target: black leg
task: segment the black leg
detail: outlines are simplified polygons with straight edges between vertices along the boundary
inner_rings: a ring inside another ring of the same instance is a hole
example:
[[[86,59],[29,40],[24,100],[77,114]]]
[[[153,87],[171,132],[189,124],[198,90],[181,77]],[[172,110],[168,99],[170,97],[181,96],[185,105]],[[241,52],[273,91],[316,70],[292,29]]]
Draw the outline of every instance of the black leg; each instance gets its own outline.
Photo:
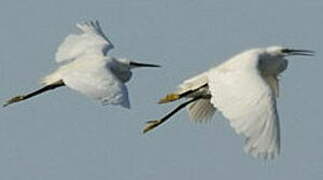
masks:
[[[149,121],[147,122],[145,127],[144,128],[143,133],[145,133],[153,129],[161,124],[165,122],[171,117],[179,111],[184,108],[191,103],[199,99],[204,98],[201,96],[194,98],[183,103],[178,106],[172,111],[167,114],[162,118],[159,120],[155,120]]]
[[[180,94],[174,93],[167,94],[165,97],[160,99],[158,103],[161,104],[168,103],[173,101],[178,100],[185,97],[189,96],[189,95],[198,91],[203,88],[207,87],[208,85],[209,84],[205,84],[195,89],[191,90],[187,90],[187,91]]]
[[[30,94],[16,96],[8,100],[3,106],[4,107],[5,107],[13,103],[19,102],[30,98],[34,96],[38,95],[45,92],[49,90],[53,90],[54,89],[65,85],[63,81],[61,80],[58,81],[52,84],[46,86],[33,92],[29,93]]]

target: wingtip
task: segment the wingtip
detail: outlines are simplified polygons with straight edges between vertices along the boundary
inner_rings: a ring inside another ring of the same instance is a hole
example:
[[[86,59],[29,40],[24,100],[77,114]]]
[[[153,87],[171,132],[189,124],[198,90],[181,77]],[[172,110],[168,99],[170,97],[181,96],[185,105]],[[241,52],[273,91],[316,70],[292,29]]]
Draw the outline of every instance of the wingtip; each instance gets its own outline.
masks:
[[[274,160],[275,158],[279,156],[280,153],[279,148],[275,149],[267,150],[260,150],[256,147],[251,147],[250,145],[246,144],[244,147],[244,152],[252,157],[256,159],[270,160]]]
[[[85,21],[80,23],[76,23],[76,27],[80,29],[81,31],[86,32],[92,31],[95,32],[99,32],[103,31],[101,29],[100,24],[97,20],[93,21],[91,20],[89,21]]]

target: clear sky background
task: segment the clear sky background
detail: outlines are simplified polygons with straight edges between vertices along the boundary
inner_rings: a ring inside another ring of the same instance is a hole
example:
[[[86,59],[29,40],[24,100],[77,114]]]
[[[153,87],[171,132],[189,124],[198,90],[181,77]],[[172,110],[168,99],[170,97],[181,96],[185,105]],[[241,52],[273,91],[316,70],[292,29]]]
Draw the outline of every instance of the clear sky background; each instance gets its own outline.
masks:
[[[160,69],[136,69],[132,80],[128,84],[132,109],[129,110],[114,106],[102,106],[98,103],[66,88],[61,88],[31,100],[2,109],[0,113],[0,180],[104,180],[148,180],[183,179],[187,180],[206,179],[273,179],[277,180],[296,179],[323,179],[323,113],[322,109],[323,45],[323,0],[296,0],[290,1],[272,0],[260,1],[204,0],[173,0],[169,1],[153,0],[26,0],[22,1],[2,0],[0,8],[0,73],[1,89],[0,99],[3,103],[8,97],[39,88],[38,79],[57,68],[53,58],[57,47],[68,34],[76,31],[74,24],[86,20],[100,20],[103,29],[108,35],[116,48],[109,54],[118,57],[125,57],[143,62],[160,64],[164,67]],[[166,124],[147,135],[140,134],[145,121],[159,118],[177,104],[161,105],[156,104],[159,98],[176,89],[176,85],[186,78],[208,69],[212,66],[245,49],[272,45],[282,45],[295,48],[311,49],[317,52],[315,57],[290,57],[290,67],[283,74],[281,82],[281,92],[278,104],[281,122],[282,146],[281,155],[276,160],[268,162],[251,158],[243,152],[244,139],[234,133],[227,120],[218,113],[209,124],[195,124],[189,121],[184,110]]]

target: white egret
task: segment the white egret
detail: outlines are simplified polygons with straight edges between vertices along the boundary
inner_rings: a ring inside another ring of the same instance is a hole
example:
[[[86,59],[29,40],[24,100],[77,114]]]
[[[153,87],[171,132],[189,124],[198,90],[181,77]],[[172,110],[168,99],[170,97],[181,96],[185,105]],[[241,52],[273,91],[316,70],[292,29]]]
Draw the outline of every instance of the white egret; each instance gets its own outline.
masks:
[[[221,64],[180,84],[179,90],[174,93],[169,94],[164,98],[161,99],[159,103],[165,103],[177,100],[183,98],[189,98],[189,100],[180,105],[171,112],[159,120],[152,121],[148,121],[144,129],[144,133],[160,125],[181,109],[188,106],[189,114],[192,120],[206,119],[210,118],[217,109],[230,121],[230,125],[235,129],[236,133],[245,136],[246,140],[244,150],[255,158],[270,159],[276,158],[280,151],[280,138],[279,121],[276,103],[276,99],[279,94],[279,75],[287,68],[288,62],[285,56],[298,55],[312,56],[315,52],[308,50],[299,50],[273,46],[274,47],[251,49],[243,52],[233,57]]]
[[[8,100],[3,106],[4,106],[21,101],[42,93],[59,87],[66,86],[87,96],[100,101],[104,104],[109,104],[120,105],[126,108],[131,107],[128,98],[128,91],[125,83],[129,81],[132,75],[131,69],[138,67],[160,67],[159,65],[138,63],[125,59],[106,56],[107,54],[114,46],[105,35],[102,30],[98,21],[94,22],[90,21],[85,23],[76,25],[81,32],[82,33],[68,35],[58,49],[56,53],[56,62],[62,65],[57,70],[43,78],[41,82],[44,86],[44,87],[31,93],[14,97]]]

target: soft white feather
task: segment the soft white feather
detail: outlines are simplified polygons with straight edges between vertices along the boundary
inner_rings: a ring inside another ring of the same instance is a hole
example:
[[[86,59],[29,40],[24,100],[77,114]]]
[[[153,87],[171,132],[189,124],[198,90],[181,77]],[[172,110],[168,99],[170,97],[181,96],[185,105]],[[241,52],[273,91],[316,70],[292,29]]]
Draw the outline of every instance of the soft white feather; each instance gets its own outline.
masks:
[[[89,56],[81,56],[76,60],[62,66],[57,70],[53,73],[44,78],[42,82],[45,84],[50,84],[58,80],[62,79],[66,86],[79,92],[87,96],[100,101],[104,104],[109,104],[120,105],[127,108],[131,108],[130,107],[128,96],[128,92],[126,87],[115,75],[111,70],[112,66],[118,65],[109,57],[95,56],[87,55]]]
[[[3,106],[7,106],[10,104],[25,100],[45,92],[51,90],[64,86],[77,91],[89,97],[102,102],[102,104],[107,104],[120,105],[126,108],[130,108],[127,86],[124,84],[131,79],[132,74],[131,69],[139,67],[160,67],[159,65],[134,62],[124,58],[120,59],[106,55],[109,49],[113,48],[113,46],[103,32],[98,21],[94,22],[90,21],[82,24],[77,24],[77,27],[81,30],[81,34],[73,34],[68,36],[57,50],[56,56],[56,60],[58,63],[62,62],[54,72],[41,79],[41,83],[45,86],[41,88],[25,95],[16,96],[8,100]]]
[[[275,97],[279,97],[279,80],[277,76],[278,75],[273,75],[269,76],[262,76],[266,82],[270,87],[274,93]]]
[[[216,110],[216,108],[210,103],[210,99],[200,99],[188,105],[187,108],[189,115],[190,119],[196,122],[204,122],[208,120],[212,117]],[[199,88],[201,88],[200,90],[188,96],[189,97],[194,97],[199,95],[200,94],[204,94],[209,93],[208,87],[207,86],[202,88],[200,87],[204,86],[208,83],[208,79],[207,72],[203,72],[191,78],[186,80],[180,84],[176,93],[179,94],[185,93],[185,92],[198,89]]]
[[[75,25],[81,30],[81,34],[72,34],[67,36],[63,42],[58,48],[56,55],[56,61],[58,63],[71,61],[80,56],[86,54],[94,54],[103,56],[106,55],[109,50],[113,48],[113,45],[105,35],[102,30],[98,21],[94,22],[90,21],[91,22]]]
[[[195,122],[205,122],[211,119],[215,112],[216,112],[216,108],[211,104],[210,99],[200,99],[196,101],[190,104],[189,104],[187,108],[190,119],[194,121]]]
[[[275,158],[280,153],[280,137],[278,115],[276,108],[276,102],[274,92],[270,86],[264,81],[257,68],[258,60],[258,56],[257,52],[249,51],[233,58],[215,68],[210,70],[208,75],[209,79],[209,86],[212,96],[211,103],[221,111],[226,118],[230,121],[230,125],[234,128],[237,133],[246,136],[247,140],[246,139],[245,151],[253,156],[258,158],[271,159]]]

